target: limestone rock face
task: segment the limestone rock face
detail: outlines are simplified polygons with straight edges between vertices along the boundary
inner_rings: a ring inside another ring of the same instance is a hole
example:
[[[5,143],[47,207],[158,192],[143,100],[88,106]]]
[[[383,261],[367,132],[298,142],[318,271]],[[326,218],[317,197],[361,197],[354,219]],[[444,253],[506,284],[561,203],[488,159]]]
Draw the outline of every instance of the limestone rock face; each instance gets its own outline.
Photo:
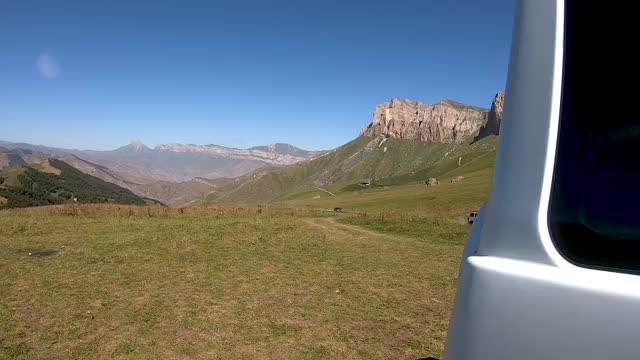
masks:
[[[373,137],[383,135],[387,137],[409,139],[435,143],[461,143],[488,121],[488,110],[447,100],[441,100],[434,104],[421,103],[421,102],[395,98],[390,101],[378,105],[375,109],[372,122],[361,129],[361,135]]]
[[[495,96],[490,110],[488,116],[487,123],[481,127],[479,133],[476,138],[476,140],[483,138],[490,135],[499,135],[500,126],[501,124],[504,105],[505,92],[498,92]]]

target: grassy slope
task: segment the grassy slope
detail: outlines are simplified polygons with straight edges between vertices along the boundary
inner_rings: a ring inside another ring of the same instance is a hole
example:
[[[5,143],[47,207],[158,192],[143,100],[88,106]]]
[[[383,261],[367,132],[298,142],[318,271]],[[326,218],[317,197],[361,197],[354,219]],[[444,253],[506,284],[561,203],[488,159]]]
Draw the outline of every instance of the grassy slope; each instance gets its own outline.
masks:
[[[276,202],[284,206],[296,208],[321,209],[332,209],[339,206],[346,211],[366,211],[385,210],[414,211],[431,215],[446,216],[460,216],[469,211],[477,209],[488,195],[492,173],[492,169],[489,168],[464,174],[466,178],[459,183],[451,183],[443,181],[439,186],[427,187],[422,184],[410,184],[386,187],[363,188],[357,191],[340,191],[341,184],[336,185],[337,188],[327,187],[336,195],[335,197],[311,188],[298,188],[289,198]]]
[[[296,164],[283,168],[273,170],[260,174],[257,178],[245,177],[246,181],[242,181],[239,186],[222,195],[216,194],[214,201],[231,202],[240,202],[244,201],[263,202],[268,201],[289,190],[300,184],[311,181],[313,178],[328,169],[335,169],[343,160],[359,150],[368,142],[367,138],[359,138],[338,148],[333,151],[313,160]]]
[[[276,199],[275,202],[294,207],[331,209],[337,207],[353,210],[398,209],[424,209],[437,207],[440,212],[447,207],[447,203],[454,202],[457,208],[464,204],[464,211],[475,209],[488,194],[495,158],[495,137],[487,139],[462,149],[454,149],[446,159],[424,169],[410,173],[374,181],[370,187],[363,187],[354,182],[340,183],[321,187],[337,196],[332,196],[310,185],[299,186]],[[429,177],[437,177],[442,184],[435,187],[425,187],[422,182]],[[459,183],[450,183],[450,179],[461,174],[466,178]],[[462,158],[459,166],[458,157]]]
[[[283,168],[264,172],[258,176],[241,181],[239,185],[224,193],[215,193],[203,202],[264,202],[286,200],[299,195],[300,190],[315,193],[312,186],[325,186],[329,184],[364,181],[371,181],[376,185],[398,185],[421,181],[432,176],[447,176],[456,172],[471,171],[471,167],[466,167],[468,163],[475,162],[477,171],[490,166],[495,153],[496,137],[490,137],[473,144],[469,142],[458,145],[434,144],[409,140],[360,137],[318,158]],[[480,158],[485,159],[486,163],[476,162]],[[460,157],[461,166],[457,165]]]
[[[13,168],[8,168],[0,171],[0,179],[3,179],[3,181],[0,181],[0,186],[9,187],[17,187],[21,186],[19,179],[19,175],[23,174],[26,168],[24,167],[11,167]]]

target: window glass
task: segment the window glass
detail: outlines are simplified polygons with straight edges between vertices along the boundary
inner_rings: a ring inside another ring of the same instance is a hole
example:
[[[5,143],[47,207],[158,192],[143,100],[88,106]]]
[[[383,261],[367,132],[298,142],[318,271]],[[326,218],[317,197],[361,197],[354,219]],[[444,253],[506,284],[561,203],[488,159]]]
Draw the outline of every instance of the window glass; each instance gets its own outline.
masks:
[[[565,37],[562,103],[554,177],[549,216],[550,229],[557,248],[567,259],[580,265],[607,268],[634,272],[640,270],[640,219],[637,214],[640,207],[640,110],[637,105],[640,98],[637,90],[638,68],[635,45],[637,30],[633,28],[632,13],[617,7],[604,7],[600,4],[581,1],[578,15],[577,0],[566,0],[565,5]]]

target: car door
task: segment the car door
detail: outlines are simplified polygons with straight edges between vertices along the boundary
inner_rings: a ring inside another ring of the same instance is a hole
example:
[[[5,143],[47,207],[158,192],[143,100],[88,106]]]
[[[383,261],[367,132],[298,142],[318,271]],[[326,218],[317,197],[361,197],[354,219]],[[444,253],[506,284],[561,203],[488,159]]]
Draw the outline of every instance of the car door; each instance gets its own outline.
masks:
[[[491,193],[475,222],[467,242],[460,270],[458,291],[449,329],[445,359],[639,359],[640,353],[640,225],[633,212],[640,202],[640,161],[636,158],[640,144],[640,114],[637,110],[637,21],[631,4],[560,0],[521,0],[517,3],[503,118]]]

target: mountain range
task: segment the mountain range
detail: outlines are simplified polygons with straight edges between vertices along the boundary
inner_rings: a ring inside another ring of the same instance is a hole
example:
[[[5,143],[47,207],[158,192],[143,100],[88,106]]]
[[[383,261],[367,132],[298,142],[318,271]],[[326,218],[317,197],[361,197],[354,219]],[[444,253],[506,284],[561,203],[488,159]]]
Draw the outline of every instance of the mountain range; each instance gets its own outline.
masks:
[[[307,151],[288,144],[275,144],[243,149],[230,148],[217,145],[165,144],[150,148],[138,140],[133,140],[130,144],[108,151],[65,149],[24,143],[0,142],[0,168],[30,164],[49,158],[59,159],[88,174],[128,189],[141,196],[152,198],[170,205],[183,205],[213,190],[212,179],[237,177],[257,169],[267,167],[281,167],[312,158],[323,152],[317,151]]]
[[[31,144],[0,141],[0,146],[10,149],[26,149],[40,152],[55,157],[74,155],[82,159],[108,168],[119,173],[132,181],[143,179],[147,180],[185,181],[197,177],[214,178],[239,176],[256,169],[267,165],[276,166],[285,166],[314,157],[323,152],[302,150],[288,144],[275,144],[244,149],[229,148],[217,145],[165,144],[150,148],[138,140],[134,140],[129,144],[110,151],[81,150],[57,148]]]
[[[363,182],[380,185],[423,180],[424,176],[441,175],[474,161],[479,161],[486,166],[492,166],[493,161],[484,161],[495,156],[496,138],[499,132],[505,93],[499,92],[488,109],[468,105],[446,99],[430,104],[404,99],[393,99],[375,107],[371,122],[362,128],[359,136],[351,142],[330,151],[307,151],[288,144],[280,143],[243,149],[230,148],[217,145],[165,144],[150,148],[137,139],[125,146],[109,151],[64,149],[31,144],[0,141],[0,169],[22,167],[54,158],[64,162],[84,173],[127,189],[142,197],[158,200],[168,205],[179,206],[212,202],[267,202],[281,198],[301,187],[319,187],[338,183]]]

